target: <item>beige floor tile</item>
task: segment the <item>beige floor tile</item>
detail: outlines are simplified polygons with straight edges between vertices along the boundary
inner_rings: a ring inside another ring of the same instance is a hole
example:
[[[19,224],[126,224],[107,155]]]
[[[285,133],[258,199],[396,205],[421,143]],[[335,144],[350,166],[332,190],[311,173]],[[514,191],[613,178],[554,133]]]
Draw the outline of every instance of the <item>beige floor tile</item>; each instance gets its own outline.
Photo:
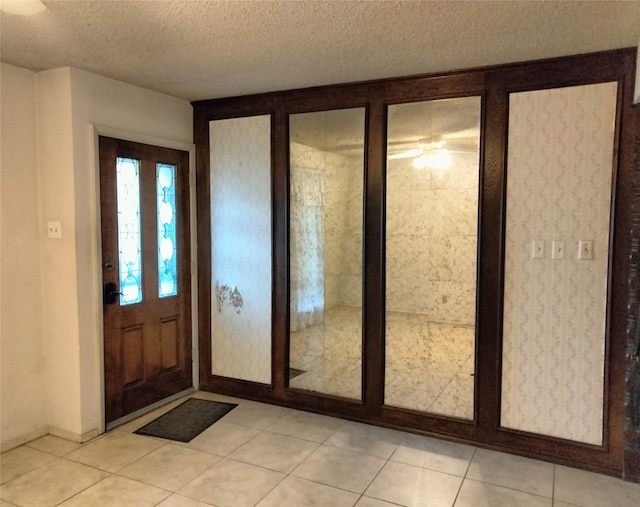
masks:
[[[545,497],[552,498],[554,464],[517,456],[482,449],[478,449],[474,455],[467,473],[467,478]]]
[[[8,502],[1,499],[0,500],[0,507],[20,507]]]
[[[467,479],[464,481],[454,507],[508,507],[512,506],[523,507],[552,507],[552,499],[494,485]]]
[[[291,410],[286,408],[267,404],[251,402],[244,402],[224,416],[224,422],[236,424],[262,430],[273,424],[291,412]]]
[[[4,499],[17,505],[32,506],[51,506],[56,505],[109,476],[106,472],[61,458],[58,459],[30,472],[2,486],[0,496]]]
[[[158,507],[209,507],[212,505],[200,501],[176,494],[173,494],[158,504]]]
[[[26,446],[31,448],[40,450],[58,456],[63,456],[82,447],[82,444],[68,440],[52,435],[46,435],[38,439],[28,443]]]
[[[286,475],[251,465],[230,460],[224,459],[179,490],[179,494],[220,507],[252,507],[276,486]]]
[[[69,459],[111,472],[115,472],[141,458],[165,443],[160,440],[128,433],[123,431],[115,430],[89,443],[66,456]]]
[[[0,455],[0,484],[3,484],[16,478],[41,466],[56,459],[56,456],[30,447],[22,446],[6,452]]]
[[[306,412],[298,411],[292,411],[290,413],[267,428],[271,432],[287,435],[319,443],[323,443],[334,434],[337,429],[344,424],[344,421],[334,418]]]
[[[394,461],[464,477],[467,471],[475,450],[472,446],[465,445],[416,435],[407,435],[404,441],[393,454],[390,459]]]
[[[329,506],[334,507],[352,507],[358,499],[358,494],[353,493],[321,484],[290,476],[285,479],[268,494],[263,500],[258,503],[256,507],[325,507]]]
[[[363,493],[364,491],[384,465],[385,460],[380,458],[330,446],[323,446],[318,449],[297,468],[293,471],[291,475],[358,493]]]
[[[226,456],[238,448],[259,433],[259,430],[221,421],[219,421],[208,428],[203,432],[185,445],[190,448],[197,450],[214,454],[218,456]]]
[[[215,464],[220,458],[209,453],[197,451],[182,446],[167,444],[149,453],[139,460],[127,466],[118,472],[118,474],[153,486],[173,491],[177,490]]]
[[[391,456],[405,437],[403,433],[388,429],[365,424],[350,422],[346,422],[336,430],[336,431],[324,444],[371,455],[386,459]]]
[[[556,500],[554,500],[553,503],[553,507],[581,507],[575,504],[569,503],[568,503]]]
[[[410,507],[451,507],[459,490],[463,478],[406,464],[389,461],[365,492],[366,496]]]
[[[369,497],[362,496],[359,501],[355,505],[355,507],[397,507],[398,504],[391,503],[381,500]]]
[[[554,499],[560,501],[585,507],[637,507],[640,503],[640,484],[629,483],[616,478],[567,467],[556,465]]]
[[[169,491],[164,490],[122,477],[112,476],[98,483],[60,505],[67,507],[94,507],[117,506],[151,507],[155,505],[165,498],[170,495]]]
[[[284,435],[267,432],[259,434],[232,453],[228,457],[235,460],[259,466],[280,472],[289,473],[305,459],[319,446],[315,443]]]

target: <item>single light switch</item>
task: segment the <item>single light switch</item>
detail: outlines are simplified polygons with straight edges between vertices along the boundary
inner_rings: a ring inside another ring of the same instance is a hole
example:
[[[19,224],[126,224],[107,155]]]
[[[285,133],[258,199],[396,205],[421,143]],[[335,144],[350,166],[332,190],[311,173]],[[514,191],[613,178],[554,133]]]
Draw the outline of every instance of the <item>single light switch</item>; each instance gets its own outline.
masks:
[[[594,258],[593,245],[593,240],[580,240],[579,242],[578,259],[583,260],[591,260]]]
[[[534,258],[544,258],[545,242],[544,240],[533,240],[532,243],[532,248],[531,257]]]
[[[555,259],[564,259],[565,254],[564,241],[554,240],[552,243],[552,258]]]

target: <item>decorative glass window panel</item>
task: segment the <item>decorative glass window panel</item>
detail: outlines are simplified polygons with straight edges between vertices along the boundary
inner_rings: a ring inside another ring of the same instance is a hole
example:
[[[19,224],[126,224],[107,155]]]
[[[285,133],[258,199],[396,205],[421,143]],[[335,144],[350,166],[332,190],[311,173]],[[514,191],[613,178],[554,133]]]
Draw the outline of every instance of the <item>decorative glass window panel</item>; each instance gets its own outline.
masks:
[[[140,221],[140,162],[134,159],[118,157],[116,166],[117,180],[118,243],[120,284],[120,305],[127,305],[141,302],[143,297],[142,288],[141,230]]]
[[[157,196],[158,258],[158,294],[160,298],[168,297],[177,295],[177,271],[176,260],[177,256],[175,215],[176,211],[175,173],[176,167],[170,164],[163,164],[157,163],[156,168]]]

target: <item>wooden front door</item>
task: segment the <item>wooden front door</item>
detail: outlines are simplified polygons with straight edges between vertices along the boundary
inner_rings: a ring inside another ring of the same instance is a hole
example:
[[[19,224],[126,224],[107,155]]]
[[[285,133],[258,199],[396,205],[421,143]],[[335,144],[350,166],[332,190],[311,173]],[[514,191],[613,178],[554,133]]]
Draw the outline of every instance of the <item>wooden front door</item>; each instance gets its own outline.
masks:
[[[190,254],[189,207],[189,169],[187,152],[103,137],[99,137],[102,238],[105,394],[105,418],[107,424],[188,388],[192,385]]]

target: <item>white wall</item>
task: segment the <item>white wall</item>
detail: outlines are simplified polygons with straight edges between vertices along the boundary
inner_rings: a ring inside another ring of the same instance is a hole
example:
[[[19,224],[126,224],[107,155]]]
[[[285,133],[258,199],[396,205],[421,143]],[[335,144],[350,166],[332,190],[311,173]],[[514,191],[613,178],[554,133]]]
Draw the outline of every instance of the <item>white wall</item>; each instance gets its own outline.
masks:
[[[102,429],[102,369],[101,340],[102,314],[96,132],[184,149],[192,144],[192,108],[188,102],[72,68],[61,68],[35,74],[2,65],[2,164],[12,170],[2,177],[2,195],[10,197],[2,202],[2,309],[12,317],[2,324],[2,443],[5,448],[38,435],[48,432],[79,441],[93,437]],[[62,239],[47,239],[45,225],[48,220],[61,221]],[[14,242],[27,249],[21,255],[11,246]],[[21,335],[14,343],[12,335]]]
[[[0,71],[1,102],[0,169],[0,409],[0,433],[2,450],[47,433],[45,389],[45,364],[42,313],[40,245],[44,233],[39,220],[36,119],[36,78],[34,73],[2,63]]]

